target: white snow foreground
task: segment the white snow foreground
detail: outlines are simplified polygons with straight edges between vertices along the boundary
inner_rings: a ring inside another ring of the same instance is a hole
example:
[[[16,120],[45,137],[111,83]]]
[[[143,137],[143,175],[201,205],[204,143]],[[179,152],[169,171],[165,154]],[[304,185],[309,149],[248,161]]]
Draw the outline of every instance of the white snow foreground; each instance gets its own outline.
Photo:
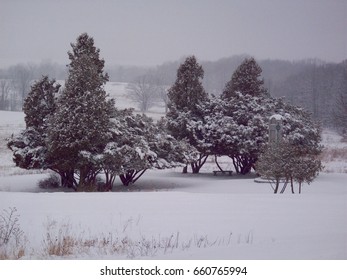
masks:
[[[347,203],[346,174],[321,174],[315,182],[304,188],[304,193],[293,195],[288,192],[282,195],[273,195],[269,185],[255,183],[253,178],[215,177],[211,174],[185,175],[171,171],[150,171],[134,186],[135,192],[81,193],[42,193],[36,186],[38,179],[48,175],[26,175],[1,177],[0,188],[0,204],[2,209],[16,207],[19,216],[19,224],[27,239],[25,259],[65,258],[70,259],[124,259],[128,258],[181,259],[347,259],[347,225],[346,221]],[[65,239],[73,240],[77,245],[70,244],[71,250],[61,256],[48,253],[49,242]]]

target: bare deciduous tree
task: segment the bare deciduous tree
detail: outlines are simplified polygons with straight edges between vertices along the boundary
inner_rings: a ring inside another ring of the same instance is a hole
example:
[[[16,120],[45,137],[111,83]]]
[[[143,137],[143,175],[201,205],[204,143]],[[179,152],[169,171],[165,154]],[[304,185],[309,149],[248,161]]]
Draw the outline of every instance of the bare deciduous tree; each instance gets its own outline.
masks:
[[[165,72],[165,68],[164,71],[158,71],[155,73],[155,77],[154,82],[157,88],[157,92],[158,100],[164,104],[166,114],[168,111],[168,104],[169,100],[168,95],[168,90],[174,81],[174,78],[171,82],[170,72],[166,71]]]
[[[347,92],[345,93],[342,92],[338,95],[336,105],[333,112],[334,122],[337,127],[341,129],[342,129],[342,134],[347,135]]]
[[[158,91],[158,96],[161,102],[163,102],[165,107],[165,113],[169,112],[168,111],[168,104],[169,100],[168,95],[168,87],[164,85],[158,85],[157,89]]]
[[[9,94],[11,87],[11,81],[7,79],[4,79],[0,80],[0,110],[4,110],[8,109],[9,101]]]
[[[18,94],[20,98],[20,103],[21,101],[20,107],[24,104],[24,100],[30,90],[30,84],[33,78],[34,66],[30,65],[19,64],[10,68],[10,72],[17,89]]]
[[[158,98],[158,88],[152,75],[148,74],[140,76],[134,81],[136,82],[129,84],[127,88],[129,95],[128,95],[131,100],[135,103],[137,103],[141,112],[145,112],[149,110],[156,102]]]

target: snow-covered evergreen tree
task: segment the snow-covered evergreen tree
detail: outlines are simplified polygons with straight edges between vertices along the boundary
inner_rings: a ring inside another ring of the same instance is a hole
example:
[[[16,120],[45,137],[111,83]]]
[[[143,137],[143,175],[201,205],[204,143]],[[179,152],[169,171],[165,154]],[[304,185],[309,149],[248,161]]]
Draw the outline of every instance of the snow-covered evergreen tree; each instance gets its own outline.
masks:
[[[111,132],[113,136],[111,140],[106,146],[101,156],[101,162],[106,178],[106,190],[111,189],[115,177],[119,176],[123,184],[127,186],[137,181],[144,173],[148,169],[163,169],[176,167],[185,165],[196,160],[197,154],[196,150],[183,140],[179,141],[174,138],[166,132],[164,124],[155,124],[152,119],[144,115],[135,114],[129,109],[124,110],[117,110],[114,120],[114,126]]]
[[[239,93],[230,99],[223,99],[219,97],[211,98],[210,102],[205,102],[201,109],[204,114],[203,120],[199,121],[189,121],[188,126],[191,130],[194,136],[197,135],[196,141],[200,147],[204,147],[205,152],[218,156],[229,156],[233,161],[234,166],[237,173],[244,174],[248,173],[252,169],[262,149],[268,140],[268,117],[271,111],[271,99],[264,96],[255,97],[248,95],[244,95]]]
[[[308,112],[301,108],[286,103],[281,99],[275,99],[265,96],[254,96],[238,93],[230,99],[224,99],[217,97],[211,98],[210,102],[205,102],[200,109],[204,116],[202,120],[197,121],[191,120],[187,122],[188,129],[195,138],[195,142],[208,153],[218,156],[228,156],[232,159],[236,173],[245,174],[250,172],[252,168],[255,169],[255,164],[267,145],[269,140],[269,125],[270,117],[274,114],[280,114],[283,118],[283,136],[290,142],[292,146],[299,150],[301,155],[312,156],[316,156],[321,152],[320,139],[320,129],[319,124],[315,123]]]
[[[41,80],[32,85],[31,90],[26,98],[23,106],[23,110],[25,117],[26,128],[32,127],[40,133],[46,132],[47,126],[47,121],[50,116],[55,112],[56,106],[56,96],[59,90],[60,86],[54,79],[50,80],[47,76],[43,76]]]
[[[201,145],[199,147],[197,140],[197,133],[192,131],[187,127],[188,121],[201,121],[203,117],[200,107],[201,104],[208,101],[208,95],[203,88],[201,80],[203,78],[204,72],[201,65],[198,64],[195,56],[189,56],[180,66],[177,71],[177,77],[175,82],[168,92],[169,102],[168,106],[169,110],[166,115],[169,132],[178,140],[187,139],[191,145],[195,147],[200,153],[199,160],[191,164],[193,173],[198,173],[200,169],[207,159],[208,155]],[[183,171],[186,172],[186,167]]]
[[[318,156],[322,150],[321,141],[321,128],[320,124],[314,121],[311,114],[306,110],[297,106],[292,105],[286,102],[282,99],[275,99],[273,106],[273,113],[280,114],[283,118],[283,138],[286,139],[299,150],[302,155],[311,155]]]
[[[235,71],[232,76],[230,81],[226,85],[222,95],[223,99],[229,99],[239,93],[246,95],[254,96],[268,95],[267,91],[264,87],[264,82],[261,77],[262,69],[257,63],[254,58],[246,58]]]
[[[226,85],[222,95],[217,101],[223,105],[216,117],[221,114],[229,120],[225,127],[229,127],[231,130],[217,130],[214,134],[214,138],[218,143],[218,138],[225,140],[222,147],[215,147],[215,155],[228,155],[232,160],[237,173],[245,174],[251,171],[258,157],[260,152],[267,140],[268,135],[266,118],[270,112],[270,105],[272,101],[263,85],[264,83],[261,77],[262,70],[256,62],[254,58],[246,58],[236,70],[233,74],[230,81]]]
[[[97,174],[101,171],[100,167],[93,161],[89,161],[95,155],[102,152],[108,141],[111,122],[111,117],[114,106],[113,100],[107,100],[107,95],[103,87],[108,79],[108,75],[103,72],[104,64],[104,60],[99,57],[100,50],[95,47],[93,38],[84,33],[77,38],[76,44],[71,44],[72,48],[72,52],[68,52],[70,60],[68,78],[65,84],[65,88],[58,101],[57,109],[50,121],[50,126],[47,145],[49,152],[49,163],[51,168],[57,170],[61,175],[66,177],[66,183],[69,187],[73,187],[83,191],[93,188]],[[74,175],[78,175],[78,180],[75,179]]]
[[[204,73],[202,66],[196,60],[195,56],[190,56],[181,64],[177,71],[177,77],[175,82],[168,92],[170,110],[173,105],[177,110],[183,111],[187,109],[191,111],[195,110],[197,105],[202,101],[207,99],[208,96],[203,87],[201,80],[203,79]]]
[[[56,95],[59,91],[60,85],[56,84],[55,80],[51,80],[45,75],[42,79],[34,83],[24,102],[23,109],[25,116],[26,129],[19,134],[11,138],[8,143],[8,147],[13,151],[13,159],[17,166],[27,169],[47,168],[46,160],[47,154],[46,140],[48,131],[48,120],[54,113],[56,109]]]

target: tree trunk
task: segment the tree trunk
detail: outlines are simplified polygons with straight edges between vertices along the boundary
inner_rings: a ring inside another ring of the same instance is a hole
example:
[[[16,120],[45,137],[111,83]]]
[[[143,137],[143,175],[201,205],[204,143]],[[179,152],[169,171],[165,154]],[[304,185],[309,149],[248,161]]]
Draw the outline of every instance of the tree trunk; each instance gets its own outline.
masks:
[[[105,186],[103,191],[111,191],[113,187],[114,182],[116,177],[112,172],[106,171],[105,170],[105,175],[106,179]]]
[[[274,190],[274,194],[277,194],[279,187],[280,179],[277,179],[276,177],[275,181],[276,185]]]
[[[215,162],[220,171],[224,172],[223,171],[223,170],[219,164],[218,161],[217,157],[218,158],[216,154],[215,156]]]
[[[191,163],[192,173],[194,174],[198,174],[201,168],[205,163],[208,157],[208,155],[206,155],[200,154],[199,159],[198,161]]]
[[[127,174],[123,174],[119,175],[121,181],[124,186],[128,186],[131,183],[132,179],[132,174],[129,172],[125,173]]]
[[[80,176],[77,188],[78,191],[83,191],[92,192],[97,190],[96,182],[96,178],[100,171],[92,168],[89,166],[84,166],[79,169],[79,174]]]
[[[256,160],[252,157],[245,156],[239,155],[235,155],[237,156],[228,156],[232,159],[235,170],[237,174],[241,174],[244,175],[250,172]]]
[[[296,193],[294,191],[294,187],[293,178],[290,179],[291,183],[291,188],[292,194]]]
[[[288,184],[288,180],[286,180],[283,185],[282,189],[280,193],[283,194]]]
[[[86,191],[87,189],[87,182],[86,178],[87,176],[87,172],[81,168],[79,171],[79,174],[80,176],[77,188],[77,191]]]
[[[234,167],[237,174],[240,174],[240,167],[239,163],[236,159],[235,157],[231,156],[230,156],[233,162]]]
[[[67,188],[71,188],[75,190],[76,190],[76,182],[74,176],[74,171],[72,170],[68,171],[62,171],[56,172],[60,175],[61,181],[61,183],[62,187]]]
[[[124,186],[129,186],[129,185],[134,183],[145,173],[146,169],[142,170],[129,170],[124,174],[119,175],[120,179],[122,182]]]

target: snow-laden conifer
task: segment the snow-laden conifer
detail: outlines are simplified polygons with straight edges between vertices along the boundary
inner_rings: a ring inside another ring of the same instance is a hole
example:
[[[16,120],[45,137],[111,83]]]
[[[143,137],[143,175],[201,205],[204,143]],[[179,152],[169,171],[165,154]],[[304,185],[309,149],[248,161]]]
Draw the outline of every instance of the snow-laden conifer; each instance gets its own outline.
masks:
[[[246,58],[239,66],[232,75],[231,80],[227,83],[225,87],[222,95],[223,99],[229,99],[235,96],[240,92],[244,95],[257,96],[268,95],[268,93],[264,86],[264,81],[261,77],[262,70],[253,57],[250,58]]]
[[[110,141],[106,146],[101,155],[101,162],[106,178],[106,182],[105,186],[106,190],[110,190],[115,179],[118,175],[123,185],[128,186],[136,182],[144,173],[148,169],[166,169],[186,165],[196,160],[197,152],[193,147],[183,140],[177,140],[170,135],[166,130],[166,125],[162,123],[157,124],[150,118],[145,115],[134,114],[129,108],[124,110],[117,110],[113,122],[113,129],[111,129],[112,136]]]
[[[59,91],[60,85],[56,84],[55,80],[50,80],[47,76],[43,76],[42,79],[34,83],[24,102],[23,109],[25,116],[25,120],[26,128],[18,135],[13,136],[8,142],[8,146],[13,152],[13,159],[17,166],[27,169],[40,169],[49,168],[47,165],[47,153],[46,140],[48,132],[48,120],[54,113],[56,109],[56,95]]]
[[[232,160],[236,173],[245,174],[251,171],[262,149],[266,144],[268,140],[268,117],[272,109],[271,104],[272,100],[264,96],[254,96],[238,94],[230,99],[223,99],[219,97],[213,97],[210,101],[205,103],[201,108],[204,113],[204,118],[200,121],[189,121],[188,126],[199,146],[209,154],[219,156],[229,156]]]
[[[51,167],[68,174],[67,183],[70,187],[79,188],[79,190],[86,190],[94,185],[97,174],[102,170],[95,162],[90,160],[92,156],[101,153],[108,141],[111,122],[111,116],[114,105],[113,100],[107,100],[107,95],[103,87],[108,79],[108,75],[103,72],[104,60],[99,57],[100,50],[95,47],[93,38],[84,33],[79,36],[75,44],[71,44],[72,48],[72,52],[68,52],[70,63],[68,67],[69,71],[65,87],[58,101],[57,109],[50,123],[50,128],[48,138],[49,160]],[[77,181],[76,176],[71,178],[72,174],[77,175]]]
[[[196,56],[190,56],[180,65],[177,71],[177,77],[175,82],[168,92],[169,102],[168,106],[169,110],[166,115],[169,132],[178,140],[188,140],[190,144],[196,148],[200,153],[198,161],[190,164],[194,173],[198,173],[200,169],[207,159],[208,155],[204,149],[204,147],[199,145],[199,138],[197,142],[197,135],[195,130],[195,132],[188,128],[188,122],[193,121],[197,122],[201,121],[203,117],[203,113],[201,110],[201,106],[203,103],[208,101],[208,95],[203,88],[201,80],[203,78],[204,72],[201,65],[199,65],[195,57]],[[186,167],[183,172],[186,172]]]

